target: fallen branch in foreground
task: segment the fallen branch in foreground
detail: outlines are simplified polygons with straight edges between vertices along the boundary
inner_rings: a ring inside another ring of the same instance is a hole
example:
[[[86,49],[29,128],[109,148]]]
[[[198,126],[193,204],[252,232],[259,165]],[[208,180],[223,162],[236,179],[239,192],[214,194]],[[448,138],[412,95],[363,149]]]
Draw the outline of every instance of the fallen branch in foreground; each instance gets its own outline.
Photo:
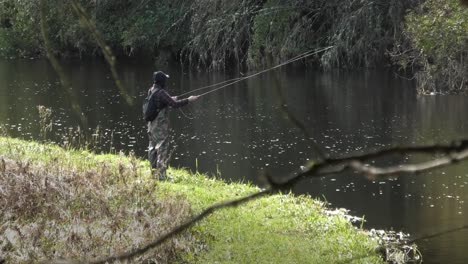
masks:
[[[178,226],[159,238],[149,243],[142,247],[117,255],[115,255],[92,261],[59,261],[53,262],[65,264],[79,263],[102,264],[117,261],[127,260],[139,255],[143,254],[149,250],[163,243],[170,238],[186,230],[192,226],[210,215],[217,210],[225,208],[238,206],[247,202],[268,194],[287,189],[291,187],[302,179],[320,177],[341,172],[350,169],[373,176],[394,175],[400,173],[410,173],[414,174],[429,170],[446,166],[464,160],[468,158],[468,140],[460,140],[447,145],[434,145],[402,147],[397,147],[335,159],[327,159],[322,162],[316,164],[308,167],[299,172],[293,173],[287,178],[281,181],[276,181],[268,175],[266,175],[270,185],[268,188],[241,198],[216,204],[207,208],[197,215]],[[443,153],[450,157],[445,157],[436,159],[426,162],[382,168],[367,166],[364,162],[372,159],[381,158],[388,155],[399,154],[412,154],[410,153],[432,154]]]

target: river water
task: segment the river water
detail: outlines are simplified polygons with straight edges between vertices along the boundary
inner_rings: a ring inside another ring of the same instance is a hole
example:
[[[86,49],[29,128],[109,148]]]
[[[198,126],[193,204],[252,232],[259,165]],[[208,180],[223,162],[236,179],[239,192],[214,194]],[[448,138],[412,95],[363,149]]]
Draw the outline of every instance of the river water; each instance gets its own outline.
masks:
[[[258,176],[265,170],[277,177],[284,175],[317,156],[309,142],[299,130],[286,119],[278,104],[277,87],[281,88],[288,107],[305,125],[311,136],[325,152],[334,157],[399,145],[428,144],[438,142],[445,142],[466,137],[468,126],[468,99],[462,96],[416,96],[413,81],[398,77],[389,70],[349,72],[323,72],[290,67],[253,78],[208,95],[181,110],[172,109],[170,116],[175,148],[170,165],[219,176],[227,180],[244,180],[259,184]],[[141,102],[151,83],[151,74],[155,69],[151,65],[128,63],[119,67],[120,77],[136,102],[133,106],[126,104],[116,88],[108,68],[101,62],[69,62],[61,64],[78,96],[71,98],[64,91],[57,76],[46,60],[12,60],[0,62],[0,123],[10,135],[30,139],[39,139],[38,104],[53,109],[53,129],[48,138],[62,144],[71,141],[80,120],[70,107],[72,101],[79,104],[88,122],[89,132],[98,134],[96,151],[131,151],[140,156],[145,156],[147,137],[141,111]],[[468,175],[468,162],[418,175],[403,175],[397,178],[371,181],[352,173],[345,173],[320,179],[305,180],[292,190],[299,194],[306,193],[329,202],[331,207],[348,208],[354,215],[366,217],[365,228],[401,231],[419,237],[467,225]],[[425,263],[466,263],[468,259],[468,231],[466,229],[418,242]],[[184,72],[178,67],[164,67],[170,75],[169,92],[174,95],[239,76],[233,73],[196,73]],[[422,157],[392,157],[377,162],[383,165],[419,161]]]

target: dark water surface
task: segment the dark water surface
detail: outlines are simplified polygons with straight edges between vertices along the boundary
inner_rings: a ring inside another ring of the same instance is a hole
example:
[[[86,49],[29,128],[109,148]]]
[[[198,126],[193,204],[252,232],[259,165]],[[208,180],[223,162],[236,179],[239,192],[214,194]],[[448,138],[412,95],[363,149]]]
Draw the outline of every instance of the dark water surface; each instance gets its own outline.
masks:
[[[264,169],[279,177],[318,156],[300,131],[285,119],[279,107],[275,89],[281,86],[289,107],[306,126],[312,136],[328,154],[335,157],[368,150],[375,150],[389,146],[443,142],[466,137],[468,126],[468,98],[461,96],[416,96],[412,82],[397,77],[390,71],[379,71],[344,73],[325,73],[290,68],[260,76],[208,95],[181,110],[172,110],[171,119],[176,149],[173,155],[171,166],[185,167],[229,179],[244,179],[259,184],[257,177]],[[314,197],[324,198],[334,207],[345,207],[358,216],[365,215],[367,228],[402,230],[417,237],[467,225],[468,175],[468,162],[418,175],[404,175],[396,179],[370,181],[350,172],[321,179],[305,180],[293,189],[297,193],[308,193]],[[149,65],[126,64],[120,67],[121,78],[137,101],[134,106],[128,106],[118,93],[107,67],[101,62],[69,62],[63,65],[79,97],[75,99],[83,110],[91,132],[99,134],[98,147],[100,151],[132,151],[144,157],[147,143],[145,125],[141,118],[141,101],[151,83],[151,74],[154,68]],[[72,111],[70,97],[64,94],[56,75],[46,61],[15,61],[0,61],[0,122],[10,135],[26,138],[38,138],[39,130],[37,105],[51,107],[54,112],[54,127],[49,137],[59,143],[70,141],[70,127],[76,128],[79,119]],[[418,242],[426,263],[468,263],[468,230],[463,230]],[[164,69],[171,74],[169,85],[171,94],[175,94],[236,77],[236,74],[183,73],[180,69]],[[380,162],[384,164],[418,161],[421,157],[392,157]]]

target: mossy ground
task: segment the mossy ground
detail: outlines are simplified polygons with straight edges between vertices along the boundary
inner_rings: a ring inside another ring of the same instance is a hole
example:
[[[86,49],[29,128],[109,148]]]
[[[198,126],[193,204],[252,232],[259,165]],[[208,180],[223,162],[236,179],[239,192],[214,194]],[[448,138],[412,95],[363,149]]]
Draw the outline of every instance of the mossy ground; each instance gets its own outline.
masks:
[[[0,137],[0,156],[7,167],[30,166],[29,171],[35,175],[41,175],[40,170],[48,169],[51,173],[41,178],[61,177],[60,172],[69,175],[68,180],[75,178],[85,179],[91,175],[94,180],[93,184],[83,184],[77,187],[81,193],[78,200],[84,203],[72,210],[87,210],[94,220],[83,217],[68,218],[60,215],[54,220],[56,224],[47,226],[48,233],[60,233],[63,228],[72,229],[77,220],[86,231],[89,220],[94,224],[121,219],[113,230],[103,230],[110,225],[100,225],[101,232],[120,233],[125,239],[102,245],[91,241],[95,231],[91,230],[90,239],[81,238],[78,246],[73,247],[73,255],[59,250],[70,250],[68,242],[78,243],[68,236],[51,236],[47,243],[25,242],[22,248],[11,246],[0,250],[0,256],[14,260],[22,252],[23,256],[20,260],[26,262],[31,254],[33,261],[49,257],[78,258],[81,250],[101,250],[102,255],[139,245],[157,236],[188,217],[217,202],[237,198],[258,191],[257,187],[242,183],[229,183],[182,169],[170,169],[169,174],[175,179],[170,182],[157,182],[151,179],[148,163],[128,155],[96,155],[87,151],[65,150],[56,146]],[[220,210],[203,220],[181,236],[171,241],[163,248],[151,252],[138,261],[153,258],[173,262],[226,263],[379,263],[384,262],[376,252],[378,244],[361,230],[355,227],[341,215],[328,216],[322,203],[307,196],[296,196],[292,194],[276,194],[249,202],[238,207]],[[6,226],[27,227],[26,223],[48,223],[49,212],[43,208],[36,208],[40,214],[22,214],[20,210],[8,209],[9,217],[2,216],[0,234],[4,241]],[[19,170],[15,170],[18,175],[8,174],[13,183],[7,186],[2,182],[1,200],[0,205],[3,210],[14,203],[14,199],[5,204],[10,193],[5,188],[22,185],[16,181],[27,179]],[[94,205],[95,211],[89,209],[90,204],[85,204],[88,197],[92,202],[102,198],[101,206]],[[76,198],[64,195],[55,207],[68,205],[67,199]],[[106,194],[114,191],[114,195],[96,194],[94,186],[100,186],[99,191]],[[72,207],[58,208],[66,216]],[[53,247],[56,252],[51,255],[43,247]],[[83,251],[81,257],[88,257],[95,254]],[[8,169],[0,168],[4,178]],[[101,215],[107,206],[110,212]],[[118,247],[112,249],[112,243],[117,243]],[[142,238],[140,231],[148,235]],[[54,181],[58,186],[63,181]],[[149,225],[154,229],[145,229]],[[45,236],[39,232],[38,237]],[[20,198],[22,193],[16,193]],[[39,207],[45,204],[37,203]]]

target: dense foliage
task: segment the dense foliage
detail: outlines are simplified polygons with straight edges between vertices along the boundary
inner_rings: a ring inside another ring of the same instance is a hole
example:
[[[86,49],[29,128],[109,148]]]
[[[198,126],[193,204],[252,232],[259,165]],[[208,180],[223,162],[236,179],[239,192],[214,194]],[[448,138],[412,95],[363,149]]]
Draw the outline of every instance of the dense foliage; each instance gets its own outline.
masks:
[[[464,93],[468,86],[468,8],[462,6],[459,1],[455,0],[446,1],[444,0],[428,0],[418,8],[412,11],[407,15],[405,31],[409,43],[398,47],[397,60],[403,67],[416,67],[420,70],[415,74],[418,82],[418,88],[420,93]]]
[[[230,1],[179,0],[175,1],[149,0],[130,1],[126,0],[113,1],[107,0],[96,1],[83,0],[79,1],[87,10],[111,47],[120,55],[158,57],[165,61],[176,58],[182,60],[195,67],[223,68],[227,65],[245,65],[256,66],[285,59],[315,48],[333,45],[335,47],[321,57],[317,57],[315,62],[320,62],[327,66],[351,67],[356,66],[370,66],[381,61],[387,49],[392,46],[394,39],[401,32],[400,26],[405,10],[417,1],[398,0],[384,1],[330,1],[322,0],[290,1],[280,0]],[[0,4],[0,56],[6,57],[11,56],[27,57],[43,53],[42,42],[38,28],[38,0],[2,0]],[[99,49],[90,36],[79,25],[78,19],[66,1],[46,0],[49,7],[47,17],[50,35],[58,54],[65,56],[77,55],[86,56],[99,55]]]
[[[400,37],[401,29],[401,22],[407,9],[415,5],[419,1],[402,1],[398,0],[384,1],[357,1],[319,0],[297,1],[268,0],[260,13],[256,16],[254,26],[254,39],[250,52],[252,63],[256,63],[269,56],[276,60],[282,60],[314,48],[332,45],[334,47],[318,58],[324,67],[343,67],[347,68],[359,66],[372,66],[383,61],[387,50],[392,46],[395,40]]]
[[[128,55],[142,55],[148,53],[158,55],[158,50],[169,47],[179,47],[183,44],[176,43],[184,38],[185,32],[179,32],[175,34],[162,34],[175,20],[179,19],[184,9],[182,1],[94,1],[84,0],[80,3],[88,12],[99,30],[103,35],[108,44],[118,53]],[[39,1],[31,0],[1,0],[0,5],[0,57],[34,57],[44,55],[43,43],[39,28],[40,17],[39,10]],[[68,1],[46,0],[47,10],[47,23],[50,38],[58,55],[66,57],[75,56],[97,56],[101,54],[98,45],[92,38],[91,34],[81,27],[79,20]]]

